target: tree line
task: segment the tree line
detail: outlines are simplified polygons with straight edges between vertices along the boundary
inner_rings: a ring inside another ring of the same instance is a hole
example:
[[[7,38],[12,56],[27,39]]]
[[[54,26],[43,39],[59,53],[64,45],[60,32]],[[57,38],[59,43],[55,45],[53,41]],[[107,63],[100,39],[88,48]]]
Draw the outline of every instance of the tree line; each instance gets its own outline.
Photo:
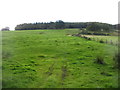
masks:
[[[6,28],[2,28],[1,31],[10,31],[10,28],[8,27],[4,27]]]
[[[43,29],[68,29],[77,28],[81,29],[85,28],[89,30],[94,31],[99,30],[97,31],[102,30],[107,31],[112,30],[117,28],[113,25],[105,23],[95,22],[65,22],[61,20],[59,20],[55,22],[46,22],[48,23],[44,22],[46,23],[41,22],[31,23],[26,23],[20,24],[15,27],[15,30],[28,30]]]

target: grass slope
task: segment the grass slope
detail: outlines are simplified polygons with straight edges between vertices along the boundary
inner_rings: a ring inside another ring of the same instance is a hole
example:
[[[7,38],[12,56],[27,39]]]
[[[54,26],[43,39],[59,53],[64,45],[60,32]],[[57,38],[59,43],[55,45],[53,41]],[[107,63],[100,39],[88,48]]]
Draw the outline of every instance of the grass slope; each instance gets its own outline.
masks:
[[[117,74],[117,70],[112,68],[114,64],[113,59],[112,59],[114,54],[117,49],[117,47],[110,45],[100,43],[93,41],[86,40],[83,38],[70,36],[66,34],[76,33],[79,30],[35,30],[33,31],[9,31],[3,32],[3,64],[3,88],[109,88],[113,88],[118,86],[117,83],[118,78]],[[100,56],[104,59],[105,65],[94,63],[96,59],[99,55]]]

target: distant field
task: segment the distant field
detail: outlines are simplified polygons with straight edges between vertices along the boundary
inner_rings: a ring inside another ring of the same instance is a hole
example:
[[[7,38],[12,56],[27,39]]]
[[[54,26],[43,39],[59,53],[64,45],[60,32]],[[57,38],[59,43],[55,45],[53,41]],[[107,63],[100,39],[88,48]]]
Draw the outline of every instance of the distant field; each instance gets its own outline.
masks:
[[[65,29],[67,30],[48,30],[18,31],[6,31],[1,34],[3,34],[2,39],[3,39],[2,46],[3,52],[2,50],[3,76],[3,88],[114,88],[118,87],[118,74],[117,69],[113,68],[115,62],[113,60],[114,55],[117,50],[117,46],[112,45],[103,43],[99,43],[91,40],[92,41],[79,37],[69,36],[69,34],[73,34],[79,31],[80,30],[74,29],[76,30],[69,30]],[[95,63],[98,57],[101,57],[105,64],[103,64]]]

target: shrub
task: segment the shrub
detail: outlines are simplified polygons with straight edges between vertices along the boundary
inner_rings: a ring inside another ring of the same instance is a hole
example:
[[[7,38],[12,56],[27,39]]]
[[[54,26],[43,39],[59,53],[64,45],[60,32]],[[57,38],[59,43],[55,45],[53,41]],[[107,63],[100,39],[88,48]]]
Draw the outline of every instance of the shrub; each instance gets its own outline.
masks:
[[[105,64],[104,59],[102,56],[97,56],[95,60],[95,63],[100,64]]]
[[[83,38],[88,39],[88,37],[84,36],[83,37]]]
[[[116,68],[120,69],[120,59],[119,61],[120,57],[120,53],[118,52],[117,54],[116,52],[113,58],[114,64],[114,68]]]
[[[107,76],[112,76],[112,73],[109,73],[104,71],[99,74]]]
[[[110,43],[113,44],[112,39]]]
[[[104,41],[102,40],[98,41],[101,43],[104,43]]]
[[[35,61],[33,60],[29,61],[32,63],[35,63]]]
[[[91,40],[91,38],[88,38],[88,40]]]
[[[108,43],[107,39],[106,38],[106,43]]]
[[[95,38],[92,38],[93,41],[95,41]]]

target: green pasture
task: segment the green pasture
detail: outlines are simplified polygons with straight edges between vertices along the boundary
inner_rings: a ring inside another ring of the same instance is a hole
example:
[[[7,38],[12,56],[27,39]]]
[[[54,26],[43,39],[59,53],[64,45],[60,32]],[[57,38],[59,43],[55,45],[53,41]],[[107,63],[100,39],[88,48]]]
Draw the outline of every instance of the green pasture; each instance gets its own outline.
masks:
[[[112,45],[103,43],[99,43],[95,41],[89,40],[83,39],[85,38],[71,36],[68,34],[74,34],[80,31],[76,29],[74,30],[64,29],[66,30],[36,30],[10,31],[6,31],[2,32],[2,71],[3,69],[2,76],[2,80],[3,88],[114,88],[118,87],[118,72],[116,68],[113,68],[115,63],[113,59],[115,52],[117,52],[117,46]],[[97,58],[98,57],[102,57],[105,64],[103,64],[95,63]]]

